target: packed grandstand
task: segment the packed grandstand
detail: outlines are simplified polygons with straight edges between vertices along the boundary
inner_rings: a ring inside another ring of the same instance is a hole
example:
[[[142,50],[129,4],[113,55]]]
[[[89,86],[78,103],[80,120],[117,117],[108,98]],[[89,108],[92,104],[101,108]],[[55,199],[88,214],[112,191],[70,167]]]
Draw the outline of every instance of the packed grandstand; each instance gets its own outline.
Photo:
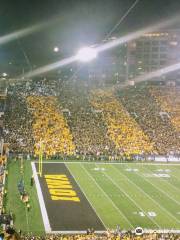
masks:
[[[168,161],[170,156],[178,161],[180,157],[180,89],[179,85],[173,86],[161,82],[140,84],[135,86],[131,86],[122,90],[119,86],[103,87],[89,85],[82,81],[65,82],[63,85],[56,81],[41,80],[37,80],[9,85],[6,97],[1,99],[1,112],[4,112],[1,117],[1,135],[3,139],[4,145],[0,168],[1,178],[1,202],[6,194],[6,189],[4,189],[4,181],[8,174],[6,166],[7,158],[20,159],[37,159],[41,153],[41,143],[43,143],[43,158],[47,160],[55,159],[88,161],[90,160],[114,162],[115,161],[149,160],[153,161],[160,156]],[[4,234],[10,237],[25,239],[102,239],[180,239],[178,234],[169,232],[159,233],[155,231],[138,235],[131,231],[111,230],[107,230],[100,234],[95,234],[93,230],[88,230],[88,234],[72,235],[48,235],[44,236],[28,235],[21,235],[22,230],[16,229],[20,234]],[[1,204],[1,212],[5,215],[5,209],[2,203]]]
[[[87,158],[91,156],[95,158],[103,159],[107,157],[117,159],[140,156],[173,155],[178,156],[180,152],[180,140],[179,136],[180,116],[180,86],[168,86],[165,84],[143,84],[122,90],[118,89],[118,87],[102,88],[89,87],[82,82],[72,83],[65,83],[63,87],[59,88],[58,83],[45,80],[39,80],[25,85],[21,84],[11,85],[8,92],[4,117],[4,134],[5,142],[9,143],[10,152],[15,153],[23,153],[27,155],[36,156],[38,155],[40,140],[42,140],[44,145],[44,153],[47,158],[54,156],[79,157]]]

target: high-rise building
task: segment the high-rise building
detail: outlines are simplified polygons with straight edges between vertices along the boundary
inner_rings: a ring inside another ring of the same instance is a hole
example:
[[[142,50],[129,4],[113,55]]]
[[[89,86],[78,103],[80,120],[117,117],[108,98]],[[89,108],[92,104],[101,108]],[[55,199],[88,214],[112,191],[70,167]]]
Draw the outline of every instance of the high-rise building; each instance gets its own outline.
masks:
[[[149,33],[144,34],[144,35],[137,39],[132,41],[127,44],[127,69],[128,79],[132,79],[137,76],[140,75],[157,70],[158,69],[171,65],[175,63],[180,62],[180,30],[168,30],[166,31],[161,31]],[[170,74],[172,78],[177,76],[178,72]]]
[[[91,81],[95,80],[96,81],[110,83],[115,83],[133,79],[138,76],[155,71],[164,67],[172,65],[180,62],[180,30],[173,29],[171,30],[163,30],[144,34],[144,35],[134,40],[124,44],[117,47],[112,50],[105,52],[94,61],[88,64],[88,70],[86,73]],[[167,77],[168,79],[173,80],[180,76],[180,69],[179,71],[173,72],[165,76],[160,76],[163,78]],[[107,41],[112,41],[117,38],[109,39]]]

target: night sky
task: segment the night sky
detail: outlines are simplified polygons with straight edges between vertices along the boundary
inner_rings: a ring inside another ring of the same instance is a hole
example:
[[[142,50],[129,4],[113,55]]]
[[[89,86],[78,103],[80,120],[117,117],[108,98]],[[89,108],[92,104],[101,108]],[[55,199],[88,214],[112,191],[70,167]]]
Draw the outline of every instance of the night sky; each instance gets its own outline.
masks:
[[[1,72],[9,68],[26,69],[30,68],[24,55],[25,52],[30,62],[31,66],[40,66],[71,55],[81,46],[100,42],[112,28],[132,4],[136,0],[0,0],[0,32],[1,36],[31,25],[52,20],[51,25],[37,32],[7,44],[0,46],[0,64]],[[180,0],[140,0],[136,6],[121,25],[115,33],[119,36],[147,25],[172,16],[179,12],[180,14]],[[57,55],[53,51],[54,46],[60,47],[60,51]]]

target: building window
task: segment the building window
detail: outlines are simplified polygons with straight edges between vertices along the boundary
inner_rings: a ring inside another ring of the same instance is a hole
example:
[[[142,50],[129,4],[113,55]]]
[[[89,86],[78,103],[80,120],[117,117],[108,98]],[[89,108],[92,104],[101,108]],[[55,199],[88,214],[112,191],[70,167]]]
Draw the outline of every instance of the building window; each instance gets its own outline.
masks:
[[[160,52],[166,52],[167,50],[167,48],[165,47],[160,47]]]
[[[161,67],[162,66],[166,64],[166,61],[165,60],[161,60],[160,63]]]
[[[167,45],[168,41],[167,43],[167,40],[161,40],[160,44],[163,45]]]
[[[158,54],[156,54],[152,53],[151,57],[157,59],[158,58]]]
[[[158,52],[159,48],[157,47],[152,47],[152,51],[154,52]]]
[[[160,54],[160,58],[162,59],[167,58],[167,54]]]
[[[159,41],[157,40],[153,40],[152,43],[152,45],[158,45],[159,43]]]

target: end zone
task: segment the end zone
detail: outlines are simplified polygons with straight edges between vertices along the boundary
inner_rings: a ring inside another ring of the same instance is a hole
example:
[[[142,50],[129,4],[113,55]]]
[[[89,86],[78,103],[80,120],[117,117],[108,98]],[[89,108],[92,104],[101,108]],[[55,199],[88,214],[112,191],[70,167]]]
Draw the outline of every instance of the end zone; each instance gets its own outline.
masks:
[[[34,176],[40,206],[45,230],[48,233],[67,232],[85,232],[88,228],[92,228],[96,231],[104,231],[105,227],[93,208],[82,191],[64,163],[57,163],[45,164],[43,167],[43,176],[41,177],[37,176],[37,163],[32,163],[32,168]]]

